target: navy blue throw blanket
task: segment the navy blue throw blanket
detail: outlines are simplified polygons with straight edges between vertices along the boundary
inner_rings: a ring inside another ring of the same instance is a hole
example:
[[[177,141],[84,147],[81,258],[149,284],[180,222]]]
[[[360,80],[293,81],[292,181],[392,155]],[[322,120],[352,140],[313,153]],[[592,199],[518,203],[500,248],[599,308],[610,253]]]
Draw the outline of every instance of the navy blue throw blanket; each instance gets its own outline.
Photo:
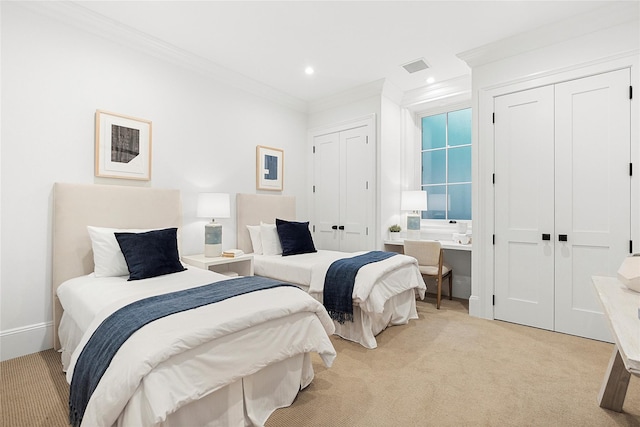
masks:
[[[349,258],[340,259],[332,263],[327,271],[325,278],[323,294],[323,299],[324,305],[332,319],[338,321],[341,325],[346,321],[353,321],[353,307],[352,296],[355,279],[359,269],[363,266],[368,264],[386,259],[397,254],[393,252],[373,251]]]
[[[295,286],[271,279],[254,276],[247,276],[213,283],[193,288],[155,296],[136,301],[114,312],[100,324],[84,347],[75,365],[70,389],[69,406],[69,422],[75,427],[80,426],[87,405],[91,396],[118,349],[136,330],[153,321],[169,315],[199,307],[251,292],[282,286]]]

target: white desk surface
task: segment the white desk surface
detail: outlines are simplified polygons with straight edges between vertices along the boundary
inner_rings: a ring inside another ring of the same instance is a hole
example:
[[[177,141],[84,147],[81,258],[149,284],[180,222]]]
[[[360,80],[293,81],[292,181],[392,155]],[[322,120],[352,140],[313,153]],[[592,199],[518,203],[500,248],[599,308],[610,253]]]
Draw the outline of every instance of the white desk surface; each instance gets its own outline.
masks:
[[[472,244],[468,244],[464,245],[456,242],[444,240],[439,240],[441,244],[443,249],[448,249],[464,251],[472,251]],[[383,243],[386,245],[391,245],[404,246],[404,239],[399,239],[397,240],[385,240]]]
[[[614,336],[618,350],[627,370],[634,375],[640,375],[640,320],[637,315],[640,307],[640,294],[629,289],[622,283],[614,277],[606,277],[594,276],[592,279]]]

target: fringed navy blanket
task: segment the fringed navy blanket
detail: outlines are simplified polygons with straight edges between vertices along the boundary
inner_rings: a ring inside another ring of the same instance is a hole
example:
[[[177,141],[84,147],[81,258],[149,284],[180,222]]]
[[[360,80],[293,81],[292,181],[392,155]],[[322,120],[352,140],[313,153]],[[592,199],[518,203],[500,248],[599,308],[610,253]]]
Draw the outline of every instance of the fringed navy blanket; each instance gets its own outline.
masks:
[[[352,297],[355,279],[359,269],[363,266],[368,264],[386,259],[397,254],[393,252],[373,251],[349,258],[340,259],[332,263],[326,273],[323,292],[323,301],[324,305],[332,319],[338,321],[341,325],[346,321],[353,321],[353,306]]]
[[[70,389],[69,406],[70,411],[69,420],[74,427],[80,426],[87,405],[91,396],[120,346],[137,330],[148,323],[166,316],[221,301],[239,295],[280,286],[295,286],[293,285],[262,277],[250,276],[217,282],[211,284],[151,297],[136,301],[118,310],[105,319],[94,332],[82,351],[75,365]]]

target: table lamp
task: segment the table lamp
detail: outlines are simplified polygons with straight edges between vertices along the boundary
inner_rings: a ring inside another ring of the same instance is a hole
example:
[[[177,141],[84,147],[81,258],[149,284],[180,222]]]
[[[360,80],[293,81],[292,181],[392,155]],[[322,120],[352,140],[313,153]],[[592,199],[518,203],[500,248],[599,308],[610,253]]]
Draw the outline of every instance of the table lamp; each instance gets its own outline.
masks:
[[[427,195],[426,191],[403,191],[401,195],[401,210],[405,211],[409,211],[412,213],[407,214],[407,237],[416,238],[420,238],[420,229],[421,211],[427,210]]]
[[[230,218],[230,198],[228,193],[201,193],[198,195],[197,208],[197,217],[211,218],[211,222],[205,225],[205,240],[204,257],[217,257],[221,256],[222,250],[222,225],[215,222],[215,218]]]

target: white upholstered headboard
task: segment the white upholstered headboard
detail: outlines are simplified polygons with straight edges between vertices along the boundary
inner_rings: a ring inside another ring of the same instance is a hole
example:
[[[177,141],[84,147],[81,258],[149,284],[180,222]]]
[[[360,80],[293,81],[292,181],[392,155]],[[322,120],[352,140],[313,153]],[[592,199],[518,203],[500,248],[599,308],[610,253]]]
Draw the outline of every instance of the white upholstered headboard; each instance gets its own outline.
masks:
[[[248,230],[246,225],[259,225],[261,221],[266,223],[273,224],[276,217],[285,220],[296,220],[295,196],[284,196],[253,194],[236,194],[236,213],[237,219],[236,223],[237,247],[247,253],[252,252],[252,246]]]
[[[90,239],[86,227],[88,225],[115,228],[164,228],[181,226],[181,199],[179,190],[108,185],[55,183],[53,191],[53,226],[52,281],[53,303],[54,348],[59,350],[58,327],[63,311],[56,293],[58,286],[66,280],[93,272],[93,256]]]

